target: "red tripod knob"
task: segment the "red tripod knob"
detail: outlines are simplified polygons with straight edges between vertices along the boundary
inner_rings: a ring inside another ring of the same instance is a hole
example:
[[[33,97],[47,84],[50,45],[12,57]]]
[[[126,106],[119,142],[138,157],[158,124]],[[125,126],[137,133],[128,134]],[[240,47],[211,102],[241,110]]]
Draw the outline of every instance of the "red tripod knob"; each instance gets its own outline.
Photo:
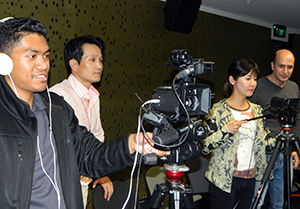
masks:
[[[181,181],[179,180],[183,177],[184,173],[180,171],[172,171],[166,170],[165,175],[166,173],[167,178],[171,181],[178,182],[176,181]]]

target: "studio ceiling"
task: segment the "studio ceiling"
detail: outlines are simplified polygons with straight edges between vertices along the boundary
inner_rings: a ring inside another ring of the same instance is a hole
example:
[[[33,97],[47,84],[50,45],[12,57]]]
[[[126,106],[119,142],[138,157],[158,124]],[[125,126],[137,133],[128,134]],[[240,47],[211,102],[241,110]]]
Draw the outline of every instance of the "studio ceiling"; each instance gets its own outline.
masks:
[[[287,27],[287,31],[291,33],[296,33],[300,34],[300,0],[202,0],[202,3],[200,7],[200,11],[202,11],[226,17],[267,27],[271,28],[273,24],[278,24],[283,25]]]

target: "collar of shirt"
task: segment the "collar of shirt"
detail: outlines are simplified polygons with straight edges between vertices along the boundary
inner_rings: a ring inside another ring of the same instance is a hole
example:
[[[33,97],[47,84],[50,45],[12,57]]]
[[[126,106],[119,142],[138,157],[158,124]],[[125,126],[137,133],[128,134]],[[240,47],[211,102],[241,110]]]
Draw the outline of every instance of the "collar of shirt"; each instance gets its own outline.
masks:
[[[76,92],[79,96],[79,97],[83,99],[84,98],[89,97],[91,99],[97,99],[99,96],[99,92],[91,85],[88,90],[78,79],[77,79],[71,74],[68,79],[69,82],[72,87]]]
[[[33,95],[34,99],[33,98],[32,112],[42,111],[46,109],[46,107],[43,102],[38,93],[34,93]]]

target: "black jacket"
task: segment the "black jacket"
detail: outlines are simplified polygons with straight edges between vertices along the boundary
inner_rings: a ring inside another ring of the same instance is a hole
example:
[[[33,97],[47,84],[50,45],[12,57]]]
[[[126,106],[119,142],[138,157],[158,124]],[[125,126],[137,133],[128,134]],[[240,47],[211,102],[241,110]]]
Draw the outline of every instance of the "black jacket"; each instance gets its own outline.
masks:
[[[126,137],[104,143],[99,142],[86,128],[78,125],[78,121],[71,107],[58,95],[51,92],[53,131],[55,138],[58,156],[63,194],[67,208],[72,209],[83,208],[79,176],[82,175],[94,178],[98,178],[121,170],[133,164],[133,156],[129,154],[128,145],[128,138]],[[17,98],[13,91],[8,85],[3,76],[0,76],[0,182],[0,204],[1,208],[17,208],[24,209],[29,208],[31,195],[32,181],[35,162],[37,130],[37,121],[28,104]],[[47,92],[42,92],[41,95],[49,112],[49,104]]]

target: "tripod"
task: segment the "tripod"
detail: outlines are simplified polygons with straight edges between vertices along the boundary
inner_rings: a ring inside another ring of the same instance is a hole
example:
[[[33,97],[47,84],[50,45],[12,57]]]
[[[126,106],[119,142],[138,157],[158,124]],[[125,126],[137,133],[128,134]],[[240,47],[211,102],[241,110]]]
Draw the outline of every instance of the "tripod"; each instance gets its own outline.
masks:
[[[189,185],[183,184],[180,181],[184,174],[185,171],[186,173],[189,169],[187,166],[183,165],[173,165],[165,164],[164,167],[166,171],[165,173],[168,179],[165,183],[162,183],[156,186],[154,190],[153,194],[150,200],[150,208],[155,209],[159,209],[161,206],[163,202],[166,195],[169,195],[169,208],[172,209],[183,209],[181,208],[189,209],[193,209],[194,205],[192,195],[192,191]]]
[[[291,207],[291,201],[290,197],[291,187],[291,159],[290,155],[292,150],[292,143],[294,144],[297,150],[298,154],[299,157],[300,155],[300,150],[298,137],[291,133],[291,131],[292,125],[286,125],[282,125],[283,130],[281,134],[276,138],[276,144],[267,167],[265,171],[264,175],[254,200],[252,204],[251,209],[256,209],[261,194],[264,190],[265,189],[265,185],[268,181],[269,177],[274,166],[276,160],[280,152],[283,142],[284,144],[284,150],[283,148],[284,156],[284,202],[283,209],[290,209]]]

